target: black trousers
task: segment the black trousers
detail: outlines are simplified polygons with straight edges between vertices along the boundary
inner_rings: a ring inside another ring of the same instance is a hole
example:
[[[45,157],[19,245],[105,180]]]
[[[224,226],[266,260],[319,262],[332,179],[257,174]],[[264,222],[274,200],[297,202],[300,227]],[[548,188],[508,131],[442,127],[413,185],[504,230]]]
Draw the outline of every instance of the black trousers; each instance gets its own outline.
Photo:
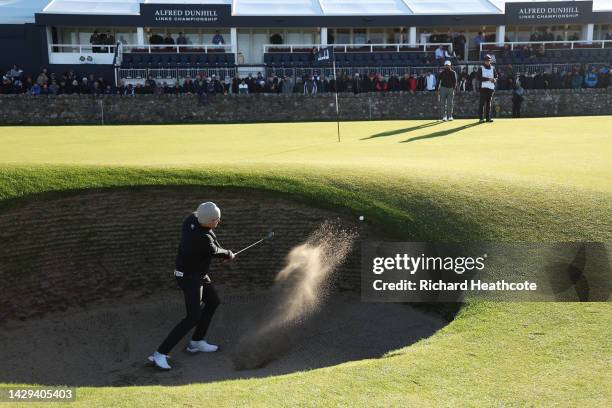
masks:
[[[522,101],[513,100],[512,107],[512,116],[515,118],[520,118],[521,108]]]
[[[214,286],[206,276],[203,282],[199,275],[191,276],[176,277],[179,287],[183,290],[186,308],[186,317],[176,325],[159,347],[157,351],[163,354],[168,354],[175,345],[195,326],[196,327],[191,340],[198,341],[203,340],[215,312],[220,303],[220,299]],[[201,309],[201,302],[205,303]]]
[[[487,119],[491,119],[491,108],[494,90],[487,88],[480,88],[479,112],[479,120]]]

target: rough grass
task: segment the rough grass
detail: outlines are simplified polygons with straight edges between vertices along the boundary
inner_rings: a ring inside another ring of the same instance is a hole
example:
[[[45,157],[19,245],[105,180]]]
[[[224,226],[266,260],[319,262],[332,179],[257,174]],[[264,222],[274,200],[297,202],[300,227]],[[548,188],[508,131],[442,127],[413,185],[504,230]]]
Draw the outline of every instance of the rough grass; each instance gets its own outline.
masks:
[[[411,240],[609,241],[611,237],[612,193],[612,144],[609,137],[612,121],[610,117],[500,120],[491,125],[470,126],[470,121],[433,124],[428,121],[342,123],[343,143],[335,142],[335,123],[179,126],[0,128],[0,209],[36,193],[111,186],[197,184],[261,189],[293,196],[314,205],[337,208],[361,216]],[[609,406],[612,399],[611,340],[612,316],[610,304],[538,303],[475,303],[463,309],[455,321],[434,336],[380,359],[354,362],[323,369],[277,377],[172,387],[80,388],[78,402],[70,406],[300,406]]]

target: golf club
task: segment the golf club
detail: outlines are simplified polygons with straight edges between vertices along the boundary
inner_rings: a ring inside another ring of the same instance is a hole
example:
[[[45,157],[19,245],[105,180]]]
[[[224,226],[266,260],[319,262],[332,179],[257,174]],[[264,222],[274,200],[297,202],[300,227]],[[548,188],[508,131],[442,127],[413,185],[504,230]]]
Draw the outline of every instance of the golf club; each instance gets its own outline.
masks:
[[[272,239],[274,235],[274,233],[275,232],[271,231],[265,237],[257,241],[238,251],[234,253],[235,256],[259,244],[265,241]]]

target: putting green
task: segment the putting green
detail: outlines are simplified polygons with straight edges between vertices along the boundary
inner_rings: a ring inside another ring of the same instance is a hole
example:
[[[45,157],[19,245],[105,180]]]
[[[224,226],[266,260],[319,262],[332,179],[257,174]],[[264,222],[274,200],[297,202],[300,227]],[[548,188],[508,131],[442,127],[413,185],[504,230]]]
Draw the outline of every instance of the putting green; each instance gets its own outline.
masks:
[[[478,179],[488,178],[547,183],[552,182],[596,190],[612,188],[611,183],[601,183],[610,174],[609,159],[610,155],[609,132],[612,120],[608,117],[499,120],[493,124],[476,125],[473,121],[460,120],[445,123],[428,121],[352,122],[341,124],[342,143],[337,143],[335,123],[225,125],[66,127],[3,127],[0,163],[132,166],[197,167],[205,165],[252,166],[274,168],[278,166],[327,168],[341,166],[367,170],[388,170],[394,176],[421,174],[433,178],[472,175]]]
[[[426,121],[353,122],[341,124],[343,143],[337,143],[334,123],[226,125],[73,127],[3,127],[0,136],[0,205],[10,205],[9,199],[45,191],[124,185],[200,184],[247,187],[287,193],[318,206],[342,208],[413,240],[609,241],[612,236],[611,220],[612,210],[611,117],[589,117],[507,120],[499,120],[492,124],[474,125],[472,120],[441,123]],[[218,406],[287,405],[378,406],[550,406],[608,406],[612,400],[610,363],[612,316],[610,304],[538,303],[507,304],[476,303],[464,308],[455,321],[432,337],[382,358],[343,364],[339,366],[278,377],[172,387],[80,388],[78,402],[69,406],[146,406],[211,404]]]

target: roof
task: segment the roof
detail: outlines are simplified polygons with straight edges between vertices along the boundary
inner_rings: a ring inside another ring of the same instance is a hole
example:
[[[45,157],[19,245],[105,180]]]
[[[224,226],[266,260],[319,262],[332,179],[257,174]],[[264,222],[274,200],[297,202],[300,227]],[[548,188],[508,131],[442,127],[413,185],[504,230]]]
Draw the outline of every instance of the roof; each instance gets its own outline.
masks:
[[[272,15],[277,16],[288,16],[292,15],[303,16],[318,16],[323,14],[319,1],[315,0],[233,0],[232,15],[244,16],[263,15],[268,16]]]
[[[612,0],[594,0],[593,5],[593,11],[599,12],[608,11],[612,11]]]
[[[322,10],[325,15],[400,15],[413,14],[412,10],[408,7],[405,1],[401,0],[379,0],[375,1],[365,0],[320,0]]]
[[[456,0],[452,1],[436,0],[181,0],[177,1],[169,0],[0,0],[0,24],[12,24],[34,22],[34,13],[55,14],[116,15],[139,15],[141,3],[215,4],[227,4],[232,6],[232,15],[237,16],[357,16],[394,15],[456,15],[503,14],[506,2],[514,2],[522,0]],[[601,12],[612,11],[612,0],[593,0],[593,10]]]
[[[427,14],[425,15],[437,14],[504,14],[504,8],[496,6],[493,1],[485,0],[456,0],[452,1],[434,0],[407,0],[408,4],[415,14]]]
[[[14,24],[33,23],[34,21],[35,14],[41,11],[48,2],[49,1],[31,0],[0,0],[0,24]]]
[[[88,0],[53,0],[44,8],[43,13],[58,14],[64,14],[115,15],[138,15],[140,12],[140,0],[98,0],[94,1]]]

